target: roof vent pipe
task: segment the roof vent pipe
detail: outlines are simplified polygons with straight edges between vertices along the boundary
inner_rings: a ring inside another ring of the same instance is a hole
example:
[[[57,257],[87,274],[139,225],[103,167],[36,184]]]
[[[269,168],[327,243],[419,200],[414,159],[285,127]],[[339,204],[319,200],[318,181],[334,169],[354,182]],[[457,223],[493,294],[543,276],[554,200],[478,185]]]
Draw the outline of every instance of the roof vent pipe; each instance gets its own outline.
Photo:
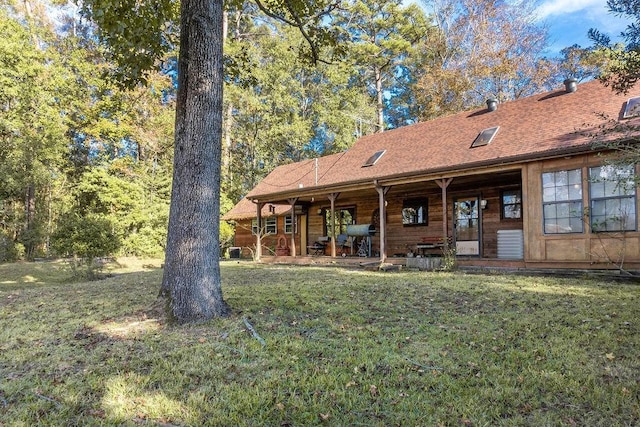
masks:
[[[576,92],[577,88],[577,80],[574,78],[570,78],[565,80],[564,81],[565,89],[567,93],[571,93]]]
[[[489,111],[492,112],[496,110],[497,108],[498,100],[494,98],[491,98],[486,100],[487,106]]]

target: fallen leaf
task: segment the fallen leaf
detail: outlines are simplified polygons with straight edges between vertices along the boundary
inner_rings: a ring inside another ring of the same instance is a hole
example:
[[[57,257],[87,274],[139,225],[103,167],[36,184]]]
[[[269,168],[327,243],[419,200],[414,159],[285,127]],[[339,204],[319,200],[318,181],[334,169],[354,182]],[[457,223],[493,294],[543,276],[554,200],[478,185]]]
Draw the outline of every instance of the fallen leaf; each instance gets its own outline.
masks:
[[[90,409],[88,412],[89,415],[100,418],[104,418],[105,414],[105,411],[100,409]]]
[[[614,360],[615,358],[614,354],[612,353],[607,353],[605,357],[609,360]]]
[[[358,385],[357,384],[356,382],[352,381],[351,381],[347,383],[345,387],[348,388],[354,386]]]
[[[283,403],[280,402],[276,404],[276,407],[277,409],[283,411],[285,407]]]
[[[372,397],[378,396],[379,394],[378,388],[374,385],[370,385],[370,389],[369,390]]]
[[[330,418],[330,414],[324,414],[320,413],[319,415],[321,419],[325,421],[329,419]]]

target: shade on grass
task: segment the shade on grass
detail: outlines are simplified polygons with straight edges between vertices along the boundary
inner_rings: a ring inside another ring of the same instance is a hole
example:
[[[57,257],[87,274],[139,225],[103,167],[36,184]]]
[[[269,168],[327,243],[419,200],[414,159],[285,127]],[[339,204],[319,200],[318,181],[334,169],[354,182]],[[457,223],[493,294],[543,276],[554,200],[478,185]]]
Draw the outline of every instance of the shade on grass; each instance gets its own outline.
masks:
[[[161,278],[160,270],[137,271],[129,267],[126,273],[93,283],[0,283],[0,419],[9,425],[134,424],[209,425],[632,425],[640,421],[640,375],[638,322],[640,307],[640,288],[637,284],[586,278],[557,278],[412,272],[383,273],[341,269],[222,263],[223,291],[235,314],[228,318],[191,326],[168,326],[155,299]],[[245,318],[265,342],[264,347],[246,327]],[[6,277],[9,266],[1,266]]]

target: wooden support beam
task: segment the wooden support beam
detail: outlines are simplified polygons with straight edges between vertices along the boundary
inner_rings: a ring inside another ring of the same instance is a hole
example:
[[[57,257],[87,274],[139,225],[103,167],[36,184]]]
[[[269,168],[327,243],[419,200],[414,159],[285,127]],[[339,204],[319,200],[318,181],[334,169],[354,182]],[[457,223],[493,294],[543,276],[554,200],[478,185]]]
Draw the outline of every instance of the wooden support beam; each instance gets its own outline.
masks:
[[[297,219],[295,213],[295,205],[299,198],[291,198],[287,200],[291,207],[291,238],[290,251],[291,249],[290,255],[296,258],[296,248],[295,235],[296,225]]]
[[[381,263],[385,262],[387,258],[386,247],[386,206],[385,197],[391,187],[389,186],[380,186],[376,179],[374,182],[374,186],[379,196],[380,227],[380,230],[378,230],[380,238],[380,261]]]
[[[435,180],[436,184],[441,188],[442,194],[442,201],[443,215],[442,219],[443,229],[442,227],[444,246],[444,250],[447,250],[449,247],[448,230],[447,201],[447,189],[451,182],[452,182],[453,178],[446,178],[448,179]]]
[[[261,213],[264,203],[256,201],[252,201],[256,204],[257,214],[256,213],[257,221],[256,244],[255,261],[260,261],[262,254],[262,244],[261,240],[262,232],[262,217]]]
[[[337,253],[336,248],[335,222],[335,202],[341,193],[332,193],[328,195],[331,205],[330,210],[331,208],[331,216],[330,214],[331,221],[330,225],[331,241],[331,256],[335,258]]]

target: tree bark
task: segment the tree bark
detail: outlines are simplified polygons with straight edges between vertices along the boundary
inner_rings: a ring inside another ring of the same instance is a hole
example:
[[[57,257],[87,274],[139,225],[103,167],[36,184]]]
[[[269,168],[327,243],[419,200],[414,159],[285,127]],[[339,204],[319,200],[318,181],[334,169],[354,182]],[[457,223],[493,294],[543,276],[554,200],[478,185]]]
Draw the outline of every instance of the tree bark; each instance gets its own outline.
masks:
[[[223,46],[222,24],[223,20],[223,0],[181,0],[181,31],[178,70],[178,90],[176,110],[174,171],[164,273],[161,294],[169,298],[169,306],[175,320],[181,323],[205,321],[212,318],[227,315],[229,310],[222,296],[219,259],[220,176],[222,130]]]
[[[383,98],[382,75],[382,70],[376,66],[375,69],[376,102],[377,116],[377,126],[376,133],[380,133],[384,131],[385,124],[384,121],[384,102]]]
[[[25,222],[24,231],[27,238],[25,242],[25,255],[27,259],[33,259],[35,252],[35,240],[33,234],[35,227],[36,201],[35,192],[35,187],[33,184],[29,184],[26,189],[25,194]]]

